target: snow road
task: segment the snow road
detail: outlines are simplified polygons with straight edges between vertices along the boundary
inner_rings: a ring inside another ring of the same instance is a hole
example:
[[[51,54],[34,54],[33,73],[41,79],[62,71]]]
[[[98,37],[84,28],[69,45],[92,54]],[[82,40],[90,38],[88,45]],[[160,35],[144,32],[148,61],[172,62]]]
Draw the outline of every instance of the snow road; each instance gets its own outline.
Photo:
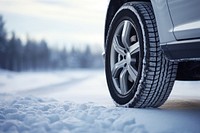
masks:
[[[102,70],[82,70],[47,72],[31,72],[17,73],[0,70],[0,132],[12,133],[17,132],[48,132],[53,133],[62,132],[66,133],[70,132],[75,133],[80,133],[84,132],[89,133],[100,133],[104,132],[123,133],[131,132],[138,133],[199,133],[200,131],[200,82],[184,82],[176,81],[173,91],[168,100],[163,106],[157,109],[132,109],[115,107],[109,95],[106,85],[104,71]]]

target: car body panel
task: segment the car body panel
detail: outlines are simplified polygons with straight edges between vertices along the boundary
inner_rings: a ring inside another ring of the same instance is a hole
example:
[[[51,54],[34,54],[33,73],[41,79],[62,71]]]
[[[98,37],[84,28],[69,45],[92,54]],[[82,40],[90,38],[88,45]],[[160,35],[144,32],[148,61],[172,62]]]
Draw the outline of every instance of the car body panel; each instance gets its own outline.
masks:
[[[176,41],[176,39],[173,33],[173,32],[174,31],[169,29],[173,29],[173,23],[172,23],[170,14],[168,8],[167,1],[165,0],[151,0],[151,1],[153,8],[156,19],[158,30],[160,41],[161,44],[167,44],[165,43]]]
[[[173,22],[174,28],[173,27],[174,34],[177,40],[182,40],[189,39],[200,38],[200,0],[194,0],[190,1],[186,0],[167,0],[171,17]]]
[[[160,43],[163,44],[167,43],[168,42],[172,42],[176,40],[176,39],[173,33],[173,32],[174,31],[169,29],[173,29],[173,23],[172,23],[170,14],[168,8],[167,1],[165,0],[151,0],[156,19],[157,23],[158,30],[160,39]],[[131,1],[135,1],[137,0],[110,0],[110,1],[107,12],[105,28],[105,40],[106,42],[106,37],[109,26],[110,23],[112,19],[117,11],[123,4],[123,3]],[[146,0],[146,1],[150,1],[150,0]],[[145,0],[140,0],[142,1],[144,1]],[[137,1],[138,2],[139,0]]]

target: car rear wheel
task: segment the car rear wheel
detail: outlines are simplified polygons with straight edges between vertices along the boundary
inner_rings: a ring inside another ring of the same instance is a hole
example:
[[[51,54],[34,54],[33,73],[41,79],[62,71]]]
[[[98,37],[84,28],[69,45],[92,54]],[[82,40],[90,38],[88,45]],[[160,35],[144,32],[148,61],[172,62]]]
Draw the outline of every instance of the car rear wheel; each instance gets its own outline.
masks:
[[[118,10],[113,19],[109,27],[108,33],[106,41],[106,55],[105,59],[106,73],[107,82],[110,93],[116,105],[130,107],[158,107],[164,103],[167,99],[172,89],[176,76],[177,67],[177,63],[167,60],[164,56],[161,50],[159,43],[159,38],[154,14],[150,3],[138,2],[130,2],[125,4]]]

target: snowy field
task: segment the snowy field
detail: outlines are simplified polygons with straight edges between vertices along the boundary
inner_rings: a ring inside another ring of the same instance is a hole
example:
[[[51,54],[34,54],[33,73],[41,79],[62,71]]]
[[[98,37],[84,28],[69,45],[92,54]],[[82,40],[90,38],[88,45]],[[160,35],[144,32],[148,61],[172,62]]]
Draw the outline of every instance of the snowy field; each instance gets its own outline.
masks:
[[[132,109],[115,107],[109,95],[103,70],[72,70],[49,72],[27,72],[19,73],[0,70],[0,133],[58,133],[58,132],[63,133],[199,133],[200,131],[200,81],[190,82],[186,82],[176,81],[173,91],[168,100],[163,106],[157,109]]]

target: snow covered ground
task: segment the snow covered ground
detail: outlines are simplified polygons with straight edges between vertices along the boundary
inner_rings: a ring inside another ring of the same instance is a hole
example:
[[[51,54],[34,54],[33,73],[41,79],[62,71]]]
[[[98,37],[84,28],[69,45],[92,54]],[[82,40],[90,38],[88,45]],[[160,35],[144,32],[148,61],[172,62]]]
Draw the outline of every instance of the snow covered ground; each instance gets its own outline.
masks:
[[[176,81],[173,91],[168,100],[163,106],[157,109],[132,109],[115,107],[109,95],[106,85],[104,71],[102,70],[72,70],[49,72],[27,72],[19,73],[0,70],[0,132],[11,133],[16,133],[21,132],[25,133],[30,132],[47,133],[55,133],[59,132],[64,133],[100,133],[104,132],[109,133],[127,133],[131,132],[138,133],[200,133],[200,82],[184,82]]]

